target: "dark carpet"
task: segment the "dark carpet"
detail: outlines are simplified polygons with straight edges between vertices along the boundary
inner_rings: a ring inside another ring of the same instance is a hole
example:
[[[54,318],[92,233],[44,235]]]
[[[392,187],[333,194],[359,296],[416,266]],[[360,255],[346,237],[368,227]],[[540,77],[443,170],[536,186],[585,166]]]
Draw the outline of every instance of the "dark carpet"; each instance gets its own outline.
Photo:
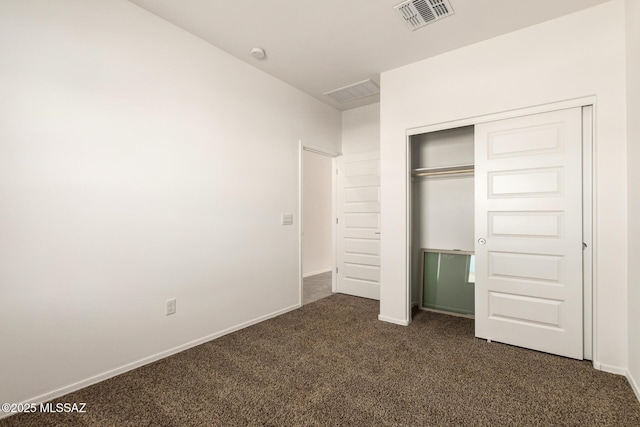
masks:
[[[640,426],[640,405],[625,377],[595,371],[589,362],[583,362],[475,339],[472,320],[420,311],[409,328],[377,321],[378,302],[336,294],[307,305],[300,309],[237,332],[60,398],[53,402],[87,402],[86,414],[22,414],[1,420],[0,425],[23,426],[447,426]]]

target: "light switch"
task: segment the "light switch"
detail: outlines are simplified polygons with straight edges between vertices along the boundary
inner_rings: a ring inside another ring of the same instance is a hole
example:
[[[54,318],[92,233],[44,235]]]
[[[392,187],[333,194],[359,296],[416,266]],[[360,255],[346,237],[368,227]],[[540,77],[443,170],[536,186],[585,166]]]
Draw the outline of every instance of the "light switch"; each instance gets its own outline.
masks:
[[[292,225],[293,223],[293,215],[291,214],[282,214],[281,219],[281,224],[284,225]]]

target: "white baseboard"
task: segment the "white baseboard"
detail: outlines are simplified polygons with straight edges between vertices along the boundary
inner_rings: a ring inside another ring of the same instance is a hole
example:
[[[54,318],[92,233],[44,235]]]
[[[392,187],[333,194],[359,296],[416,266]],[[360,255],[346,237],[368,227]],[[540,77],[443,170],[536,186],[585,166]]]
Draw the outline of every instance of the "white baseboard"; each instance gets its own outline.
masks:
[[[304,273],[303,274],[303,278],[305,278],[311,276],[333,271],[331,267],[328,268],[322,269],[310,272]]]
[[[301,304],[294,305],[253,319],[204,337],[200,338],[170,349],[105,372],[77,382],[40,395],[21,402],[27,404],[38,404],[46,402],[113,377],[178,353],[201,344],[208,342],[228,334],[245,328],[296,309],[300,308]],[[13,413],[7,413],[0,410],[0,419],[13,415]]]
[[[627,376],[627,369],[615,366],[603,364],[599,362],[593,362],[594,369],[601,370],[601,371],[615,374],[620,375]]]
[[[635,394],[636,398],[640,401],[640,387],[635,379],[630,372],[626,369],[615,366],[607,365],[593,360],[593,367],[598,370],[605,372],[621,375],[626,377],[631,387]]]
[[[629,371],[628,370],[626,376],[638,400],[639,402],[640,400],[640,388],[638,384]]]
[[[411,323],[407,320],[402,320],[389,317],[383,315],[379,315],[378,318],[381,322],[382,321],[399,325],[403,326],[407,326]]]

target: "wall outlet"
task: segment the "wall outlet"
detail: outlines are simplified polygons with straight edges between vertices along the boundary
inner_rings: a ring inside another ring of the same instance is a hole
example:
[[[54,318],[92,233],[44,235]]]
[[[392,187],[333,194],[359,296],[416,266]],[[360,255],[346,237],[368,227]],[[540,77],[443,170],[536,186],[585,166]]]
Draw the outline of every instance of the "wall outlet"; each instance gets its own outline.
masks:
[[[166,315],[171,315],[176,313],[176,299],[174,298],[166,301]]]

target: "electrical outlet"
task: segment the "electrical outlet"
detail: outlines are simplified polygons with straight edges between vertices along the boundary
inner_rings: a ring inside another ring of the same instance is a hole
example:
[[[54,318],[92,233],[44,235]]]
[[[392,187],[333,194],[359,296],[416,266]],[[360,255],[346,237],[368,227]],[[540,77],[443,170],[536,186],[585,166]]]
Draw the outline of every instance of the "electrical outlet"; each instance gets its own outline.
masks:
[[[166,301],[166,315],[171,315],[176,313],[176,299],[174,298]]]

